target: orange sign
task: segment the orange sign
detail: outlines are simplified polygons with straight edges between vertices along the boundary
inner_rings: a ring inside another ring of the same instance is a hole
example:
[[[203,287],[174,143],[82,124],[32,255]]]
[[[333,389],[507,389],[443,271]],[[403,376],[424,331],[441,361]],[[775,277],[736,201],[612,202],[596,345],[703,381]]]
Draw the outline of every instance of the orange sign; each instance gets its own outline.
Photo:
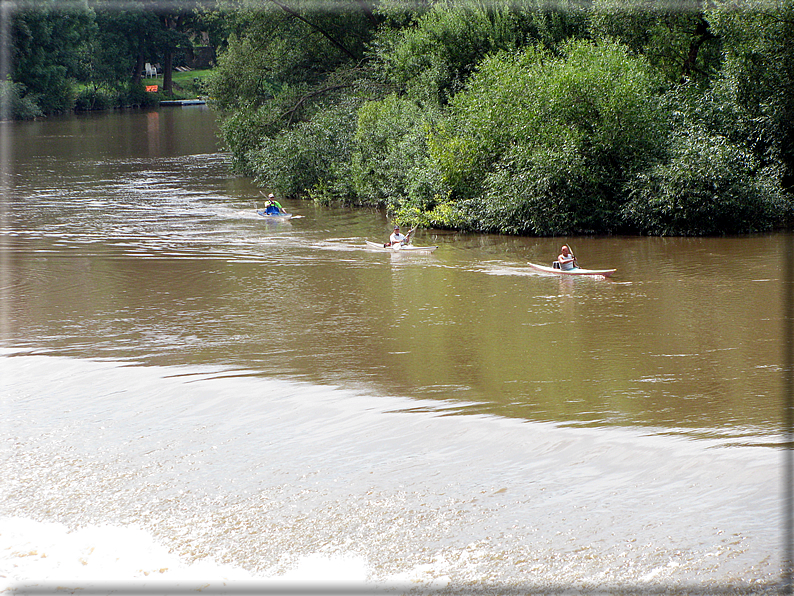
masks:
[[[147,85],[145,88],[146,92],[158,93],[158,85]]]

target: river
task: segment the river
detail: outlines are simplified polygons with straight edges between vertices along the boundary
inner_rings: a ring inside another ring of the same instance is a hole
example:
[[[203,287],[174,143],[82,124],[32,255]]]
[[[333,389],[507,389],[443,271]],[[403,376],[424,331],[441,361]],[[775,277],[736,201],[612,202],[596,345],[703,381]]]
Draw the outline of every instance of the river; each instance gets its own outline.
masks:
[[[721,238],[580,237],[537,239],[418,230],[414,244],[439,246],[435,253],[388,253],[366,248],[365,240],[386,240],[392,224],[382,212],[281,200],[294,219],[271,223],[256,214],[263,192],[249,180],[231,174],[211,109],[196,106],[73,116],[0,124],[7,152],[1,233],[3,458],[0,512],[0,587],[27,594],[78,588],[110,593],[120,584],[145,591],[339,588],[394,593],[416,591],[506,593],[616,590],[775,591],[781,576],[783,552],[782,462],[783,276],[784,234]],[[584,267],[618,269],[612,278],[572,278],[536,273],[526,263],[551,261],[567,241]]]

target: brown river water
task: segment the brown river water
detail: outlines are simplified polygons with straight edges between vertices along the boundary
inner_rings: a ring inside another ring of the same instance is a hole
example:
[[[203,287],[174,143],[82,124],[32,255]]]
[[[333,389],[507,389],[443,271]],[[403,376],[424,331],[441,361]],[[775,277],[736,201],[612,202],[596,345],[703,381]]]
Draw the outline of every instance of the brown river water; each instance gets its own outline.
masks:
[[[435,253],[387,253],[366,248],[365,240],[385,241],[392,223],[378,210],[321,207],[305,201],[280,201],[296,217],[286,222],[268,222],[255,213],[263,192],[249,180],[231,174],[211,109],[188,107],[64,117],[25,123],[1,123],[6,155],[0,253],[2,264],[3,496],[0,512],[0,576],[19,591],[94,586],[109,593],[120,580],[143,586],[154,571],[170,589],[266,584],[286,578],[381,591],[494,592],[605,590],[776,591],[783,557],[782,498],[783,234],[722,238],[517,238],[419,230],[414,244],[439,246]],[[565,278],[533,272],[526,263],[549,263],[568,242],[584,268],[617,268],[613,278]],[[127,549],[99,531],[107,526],[142,537],[148,547]],[[160,549],[151,561],[139,553]]]

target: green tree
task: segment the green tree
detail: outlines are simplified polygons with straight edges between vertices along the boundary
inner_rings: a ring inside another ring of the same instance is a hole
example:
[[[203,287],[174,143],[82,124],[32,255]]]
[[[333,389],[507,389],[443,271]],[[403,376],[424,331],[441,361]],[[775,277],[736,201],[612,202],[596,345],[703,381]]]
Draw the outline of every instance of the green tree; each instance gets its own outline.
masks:
[[[334,105],[328,105],[309,121],[303,121],[273,137],[263,136],[261,142],[249,152],[247,161],[253,175],[258,182],[284,195],[310,194],[323,200],[329,195],[337,198],[352,198],[349,181],[350,177],[348,167],[352,145],[352,137],[355,126],[356,106],[347,105],[350,99],[341,98]]]
[[[783,167],[782,186],[790,195],[794,189],[794,46],[791,42],[794,37],[794,0],[772,0],[768,2],[750,0],[739,2],[721,2],[709,15],[713,28],[724,39],[725,63],[716,84],[730,100],[731,109],[741,116],[732,120],[734,134],[749,139],[758,155],[768,161],[778,161]]]
[[[35,101],[43,113],[48,114],[70,110],[74,101],[74,88],[73,81],[83,73],[89,46],[95,31],[94,13],[84,0],[64,3],[53,0],[44,0],[36,2],[22,2],[17,4],[11,23],[13,71],[11,80],[21,85],[18,90]]]
[[[219,109],[228,111],[260,105],[271,100],[286,86],[303,86],[316,94],[309,99],[322,100],[325,80],[341,67],[346,68],[361,61],[374,27],[368,13],[358,1],[335,0],[325,11],[317,11],[317,3],[310,0],[292,0],[288,3],[271,1],[243,7],[237,14],[227,50],[220,58],[212,84],[212,94]]]
[[[188,33],[194,32],[197,24],[197,14],[198,3],[193,0],[170,4],[164,4],[156,0],[152,0],[152,4],[146,8],[158,18],[160,27],[156,34],[155,43],[162,57],[163,91],[167,93],[173,93],[173,78],[174,60],[176,53],[190,45],[190,40]]]
[[[720,67],[721,49],[719,36],[715,34],[706,13],[706,3],[699,0],[595,0],[590,17],[590,33],[594,38],[604,37],[617,39],[637,53],[642,55],[672,83],[688,80],[708,81]]]
[[[303,0],[292,0],[288,3],[272,0],[264,6],[243,10],[238,16],[226,51],[221,57],[211,84],[211,94],[223,118],[222,131],[224,141],[234,155],[234,164],[238,171],[255,174],[262,183],[295,193],[307,192],[316,187],[335,187],[333,172],[348,167],[349,141],[355,131],[355,113],[362,101],[371,97],[374,83],[370,73],[360,66],[377,20],[368,3],[361,1],[335,0],[329,10],[318,11],[316,3]],[[308,139],[333,139],[332,143],[339,151],[334,164],[329,163],[330,155],[323,147],[307,153]],[[295,170],[296,156],[308,161],[306,168]],[[332,128],[324,134],[317,126],[317,122],[325,122]],[[291,184],[284,179],[286,172],[294,172],[297,177]],[[338,122],[332,124],[327,115],[332,113]]]
[[[385,205],[395,208],[412,196],[412,184],[417,178],[421,166],[427,155],[425,124],[429,115],[413,102],[392,94],[381,100],[368,102],[359,109],[351,165],[353,187],[359,199],[365,203]]]
[[[683,134],[676,134],[671,149],[671,157],[639,175],[632,184],[633,190],[624,210],[626,219],[642,232],[663,235],[715,235],[759,232],[771,229],[786,211],[780,190],[778,175],[773,169],[763,169],[754,153],[741,145],[701,128],[690,128]]]
[[[402,91],[424,104],[446,104],[458,91],[462,90],[480,61],[489,55],[502,50],[516,50],[530,43],[540,43],[548,47],[554,47],[566,37],[585,30],[585,13],[581,11],[568,11],[565,1],[551,10],[535,0],[491,2],[476,0],[461,1],[444,0],[434,3],[412,23],[396,30],[386,29],[381,31],[375,44],[377,59],[389,81]]]
[[[154,42],[159,25],[153,13],[147,12],[142,4],[127,3],[122,10],[113,0],[95,0],[94,5],[96,27],[90,39],[91,46],[88,63],[81,81],[117,86],[131,81],[139,83],[145,59],[156,55],[157,48]]]
[[[737,4],[670,3],[659,0],[594,0],[591,11],[577,2],[549,4],[539,0],[470,1],[384,0],[374,6],[360,0],[334,0],[332,11],[318,12],[310,0],[270,0],[265,3],[241,0],[244,9],[229,20],[231,34],[211,91],[222,116],[222,134],[237,169],[284,192],[388,206],[398,217],[437,226],[517,234],[607,233],[615,231],[682,234],[767,229],[789,211],[786,189],[791,189],[793,149],[791,51],[793,0],[765,0],[763,5]]]
[[[112,0],[94,3],[96,28],[89,42],[89,47],[79,81],[83,84],[76,101],[75,109],[104,109],[116,105],[143,104],[154,103],[156,99],[145,93],[141,83],[142,70],[147,57],[157,55],[156,40],[159,24],[154,14],[143,10],[142,6],[126,5],[127,9],[118,9]]]
[[[664,118],[653,95],[658,86],[645,60],[631,56],[625,46],[604,42],[573,41],[562,47],[560,59],[540,50],[511,55],[504,54],[486,60],[465,91],[451,103],[452,117],[430,137],[430,154],[452,190],[451,202],[439,208],[439,225],[444,225],[443,217],[452,217],[458,226],[464,220],[471,229],[513,233],[549,234],[610,232],[620,228],[625,183],[648,165],[659,150],[659,141],[665,137]]]
[[[112,0],[95,0],[97,32],[94,38],[92,57],[92,81],[111,82],[131,82],[133,86],[141,83],[145,62],[161,63],[164,91],[172,92],[172,75],[177,53],[191,45],[191,39],[205,29],[213,29],[216,33],[214,38],[218,41],[226,15],[223,11],[213,10],[210,4],[193,0],[167,4],[151,0],[130,1],[120,4]]]
[[[791,170],[791,153],[787,149],[787,136],[791,134],[791,124],[786,124],[791,105],[791,53],[785,43],[787,17],[785,3],[757,6],[725,4],[707,14],[713,29],[720,35],[725,52],[724,65],[705,90],[683,85],[666,93],[673,133],[667,157],[632,182],[631,201],[626,206],[625,216],[641,231],[662,234],[705,234],[742,233],[766,230],[782,225],[791,211],[791,192],[784,187]]]

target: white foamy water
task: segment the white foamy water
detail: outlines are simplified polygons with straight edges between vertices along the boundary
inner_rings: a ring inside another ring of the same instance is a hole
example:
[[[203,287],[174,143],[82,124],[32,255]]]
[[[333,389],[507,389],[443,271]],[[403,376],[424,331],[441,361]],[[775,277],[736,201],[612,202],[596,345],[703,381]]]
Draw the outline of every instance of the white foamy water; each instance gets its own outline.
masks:
[[[220,587],[227,581],[252,579],[250,574],[227,565],[223,566],[209,560],[188,564],[156,542],[148,532],[139,528],[107,525],[102,527],[92,525],[72,530],[59,522],[40,522],[24,518],[2,517],[0,521],[0,567],[3,576],[0,590],[47,585],[63,585],[80,588],[133,580],[144,589],[165,582],[175,586],[196,589],[206,585],[196,578],[210,578]]]
[[[0,359],[3,382],[3,503],[0,507],[0,574],[5,588],[106,586],[119,584],[164,590],[196,589],[223,590],[232,585],[271,587],[283,582],[332,588],[337,585],[382,589],[517,589],[557,586],[591,589],[607,586],[769,586],[780,574],[778,454],[768,447],[732,446],[724,439],[700,440],[627,429],[570,428],[483,416],[443,416],[443,405],[259,377],[241,371],[192,367],[161,368],[18,354]]]

